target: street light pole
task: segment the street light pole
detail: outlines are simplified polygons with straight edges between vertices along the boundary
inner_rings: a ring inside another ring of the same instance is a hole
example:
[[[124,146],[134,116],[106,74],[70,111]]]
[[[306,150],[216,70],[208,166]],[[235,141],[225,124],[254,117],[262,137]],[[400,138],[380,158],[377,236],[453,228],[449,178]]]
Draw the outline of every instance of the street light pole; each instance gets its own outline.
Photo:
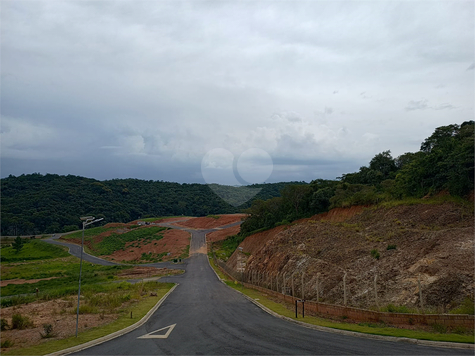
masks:
[[[79,282],[78,295],[77,310],[76,331],[76,338],[78,335],[78,320],[79,316],[80,296],[81,284],[82,264],[84,244],[84,231],[86,226],[102,220],[103,220],[103,218],[97,219],[91,216],[87,216],[85,217],[81,217],[82,223],[82,235],[81,246],[80,263]]]

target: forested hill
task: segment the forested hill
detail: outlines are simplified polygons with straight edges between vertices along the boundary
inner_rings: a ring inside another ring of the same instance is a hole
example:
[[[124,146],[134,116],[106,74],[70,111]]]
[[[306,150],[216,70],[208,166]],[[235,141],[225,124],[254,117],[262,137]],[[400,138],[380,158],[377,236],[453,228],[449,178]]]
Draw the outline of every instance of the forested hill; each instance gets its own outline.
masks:
[[[207,184],[183,184],[159,181],[150,181],[135,179],[118,179],[103,181],[71,175],[65,176],[50,174],[43,175],[36,173],[17,177],[10,176],[1,180],[1,235],[8,235],[49,233],[74,230],[80,227],[79,216],[93,215],[97,218],[103,217],[106,222],[126,222],[140,218],[179,215],[200,216],[239,212],[250,206],[251,201],[237,207],[232,206],[216,195]],[[252,185],[248,187],[261,189],[254,199],[267,199],[281,195],[279,191],[289,184],[304,184],[297,182]],[[232,198],[239,200],[239,196],[247,194],[246,187],[238,187],[214,186],[214,190],[227,191]]]

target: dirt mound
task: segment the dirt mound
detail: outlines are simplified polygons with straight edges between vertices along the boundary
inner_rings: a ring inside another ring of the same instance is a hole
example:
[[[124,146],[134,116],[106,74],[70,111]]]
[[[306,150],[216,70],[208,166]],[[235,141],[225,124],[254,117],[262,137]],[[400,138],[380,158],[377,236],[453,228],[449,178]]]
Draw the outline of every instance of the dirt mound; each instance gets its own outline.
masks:
[[[220,215],[204,217],[192,218],[186,221],[173,224],[177,226],[186,227],[197,229],[211,229],[219,227],[228,225],[243,220],[241,219],[247,215],[244,214],[230,214],[226,215]]]
[[[240,231],[240,225],[230,227],[216,231],[214,231],[206,235],[206,238],[207,242],[214,242],[223,240],[230,236],[237,235]]]
[[[182,230],[177,230],[171,229],[163,232],[163,238],[159,240],[152,240],[146,244],[140,245],[137,246],[137,241],[127,243],[125,249],[116,251],[113,254],[100,257],[114,261],[121,261],[128,262],[132,261],[141,262],[155,262],[154,259],[162,261],[165,261],[177,258],[185,252],[190,242],[190,233]]]
[[[474,230],[473,211],[456,203],[444,203],[439,205],[431,204],[372,208],[356,207],[348,209],[340,209],[316,216],[291,226],[282,226],[247,237],[241,244],[242,251],[240,259],[246,259],[246,269],[272,274],[284,273],[288,275],[305,273],[306,299],[316,299],[316,277],[319,272],[319,286],[320,300],[339,304],[343,302],[343,277],[345,273],[349,305],[366,308],[374,306],[374,276],[378,277],[377,286],[380,305],[394,304],[415,307],[419,306],[418,280],[420,275],[424,305],[444,311],[451,308],[462,301],[465,296],[473,297],[474,279]],[[236,268],[237,250],[227,262],[230,267]],[[296,282],[297,296],[302,286]]]

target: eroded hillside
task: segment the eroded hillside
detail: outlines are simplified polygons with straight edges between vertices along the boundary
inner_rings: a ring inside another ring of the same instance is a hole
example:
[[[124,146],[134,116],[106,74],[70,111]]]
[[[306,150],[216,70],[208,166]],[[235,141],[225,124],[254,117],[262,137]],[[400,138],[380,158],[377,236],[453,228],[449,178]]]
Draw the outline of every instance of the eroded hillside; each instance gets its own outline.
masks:
[[[247,237],[241,244],[242,251],[236,250],[227,263],[231,268],[236,268],[238,260],[246,262],[246,271],[257,271],[262,279],[285,273],[288,279],[294,273],[296,296],[301,294],[301,274],[305,273],[305,299],[316,299],[318,274],[320,302],[343,303],[343,275],[347,273],[346,279],[349,306],[370,307],[375,305],[374,290],[374,279],[376,274],[379,305],[393,304],[419,307],[418,279],[420,275],[424,306],[441,311],[452,309],[467,297],[473,298],[474,280],[474,229],[473,210],[469,207],[453,202],[440,203],[371,208],[355,207],[345,209],[339,208],[287,226],[282,226]]]

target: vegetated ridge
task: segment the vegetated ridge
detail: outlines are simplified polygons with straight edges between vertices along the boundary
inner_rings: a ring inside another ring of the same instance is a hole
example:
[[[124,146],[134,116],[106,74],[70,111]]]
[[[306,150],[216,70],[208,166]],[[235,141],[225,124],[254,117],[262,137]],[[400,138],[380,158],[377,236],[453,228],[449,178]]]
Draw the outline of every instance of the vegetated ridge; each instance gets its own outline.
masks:
[[[116,179],[103,181],[71,175],[65,176],[50,174],[43,175],[36,173],[16,177],[10,176],[1,180],[1,213],[2,217],[1,236],[27,235],[73,231],[81,228],[80,216],[92,215],[98,218],[104,218],[104,222],[119,222],[124,223],[141,218],[161,216],[206,216],[210,214],[222,214],[237,213],[250,206],[252,200],[238,207],[230,205],[216,194],[207,184],[183,184],[159,181],[132,179]],[[306,184],[302,182],[257,184],[246,187],[219,186],[220,192],[227,192],[230,201],[239,200],[241,195],[247,194],[246,188],[261,189],[254,199],[266,199],[280,195],[280,190],[290,184]]]

